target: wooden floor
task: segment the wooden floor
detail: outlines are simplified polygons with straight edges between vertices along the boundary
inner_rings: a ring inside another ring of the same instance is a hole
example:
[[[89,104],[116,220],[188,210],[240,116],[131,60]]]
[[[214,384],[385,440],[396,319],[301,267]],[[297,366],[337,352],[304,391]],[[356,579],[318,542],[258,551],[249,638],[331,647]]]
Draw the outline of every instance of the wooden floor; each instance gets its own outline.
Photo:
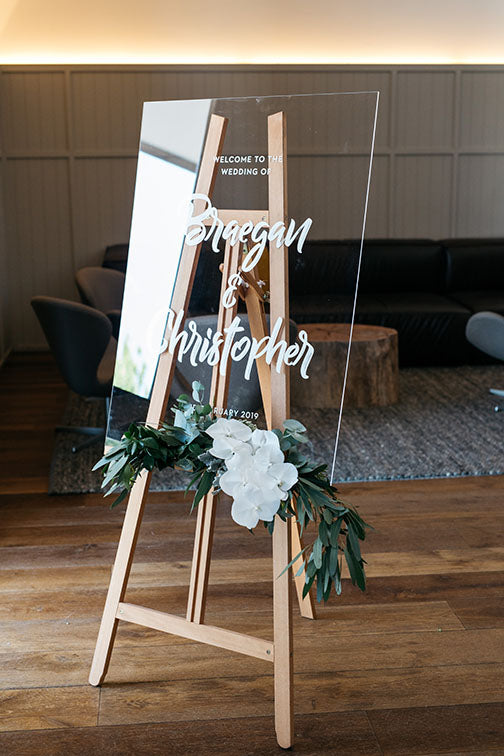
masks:
[[[48,356],[16,355],[0,371],[1,430],[0,515],[0,754],[32,756],[115,754],[237,754],[254,756],[279,753],[273,733],[271,667],[258,661],[121,622],[107,682],[100,690],[87,685],[87,678],[123,512],[110,510],[100,495],[48,497],[46,493],[53,429],[63,409],[66,393]],[[340,599],[333,598],[314,623],[295,616],[295,753],[300,754],[504,754],[504,510],[504,480],[497,478],[345,485],[341,491],[377,527],[366,546],[369,586],[365,596],[347,584]],[[210,592],[208,621],[271,638],[271,569],[269,536],[259,528],[254,536],[235,525],[222,509],[218,518]],[[126,600],[183,614],[195,518],[187,516],[188,505],[177,496],[157,493],[150,497]]]

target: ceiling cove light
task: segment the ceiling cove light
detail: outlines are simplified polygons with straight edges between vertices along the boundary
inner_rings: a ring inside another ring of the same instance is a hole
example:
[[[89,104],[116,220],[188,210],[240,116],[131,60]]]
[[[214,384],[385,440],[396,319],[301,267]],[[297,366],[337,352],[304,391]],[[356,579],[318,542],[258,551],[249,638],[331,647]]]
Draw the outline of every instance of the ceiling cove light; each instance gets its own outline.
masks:
[[[337,65],[495,65],[504,65],[504,53],[500,56],[473,55],[452,57],[439,55],[401,55],[397,56],[388,54],[381,55],[346,57],[330,57],[278,55],[274,56],[260,55],[235,56],[218,54],[182,56],[170,56],[124,53],[90,53],[76,54],[75,51],[38,53],[28,51],[4,55],[0,54],[0,65],[16,66],[33,65],[153,65],[157,66],[168,65],[193,65],[197,66],[208,65],[312,65],[320,66]]]

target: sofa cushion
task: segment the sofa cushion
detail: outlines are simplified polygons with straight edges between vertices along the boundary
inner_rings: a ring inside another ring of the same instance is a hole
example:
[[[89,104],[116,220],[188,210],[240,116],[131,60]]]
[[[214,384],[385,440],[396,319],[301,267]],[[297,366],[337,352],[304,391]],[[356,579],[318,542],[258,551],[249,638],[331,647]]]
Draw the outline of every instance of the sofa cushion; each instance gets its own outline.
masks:
[[[292,297],[290,301],[290,316],[297,324],[325,322],[330,323],[351,321],[354,299],[351,294],[304,294]],[[368,295],[359,296],[359,307],[364,308],[365,312],[383,312],[384,308],[383,302],[379,298]]]
[[[475,351],[465,340],[465,326],[470,314],[467,308],[447,297],[433,293],[411,292],[390,292],[386,294],[359,294],[355,319],[357,323],[383,326],[396,329],[399,335],[399,359],[401,365],[458,364],[468,361],[474,361]],[[299,325],[310,322],[350,322],[353,300],[351,296],[310,296],[297,296],[291,302],[291,317]]]
[[[446,240],[442,242],[446,259],[446,287],[449,292],[471,291],[504,289],[504,239],[459,239],[457,240]]]
[[[415,239],[413,240],[365,240],[364,246],[359,288],[362,293],[414,291],[443,292],[445,284],[445,262],[441,245],[436,241]]]
[[[482,311],[491,311],[504,315],[504,289],[497,290],[487,289],[487,290],[451,292],[450,297],[454,300],[474,313]]]
[[[352,294],[355,288],[358,260],[358,249],[353,242],[335,241],[308,241],[304,245],[302,253],[299,253],[294,245],[289,248],[289,287],[291,297],[297,295],[314,295],[327,293]]]
[[[403,294],[389,293],[383,303],[383,310],[379,312],[370,312],[358,307],[357,321],[379,325],[397,330],[399,337],[399,365],[459,364],[468,358],[468,346],[465,336],[465,327],[469,314],[468,310],[459,304],[439,295],[413,292]]]

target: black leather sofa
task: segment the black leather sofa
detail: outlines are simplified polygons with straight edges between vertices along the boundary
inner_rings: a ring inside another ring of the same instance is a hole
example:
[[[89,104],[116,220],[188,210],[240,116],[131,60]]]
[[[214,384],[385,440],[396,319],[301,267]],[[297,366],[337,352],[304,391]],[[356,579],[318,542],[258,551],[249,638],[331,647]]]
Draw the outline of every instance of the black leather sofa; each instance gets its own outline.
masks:
[[[504,314],[504,239],[398,240],[365,240],[356,313],[356,322],[386,326],[396,329],[399,335],[399,356],[401,365],[451,365],[489,362],[488,358],[468,343],[465,337],[465,326],[470,316],[477,311],[490,310]],[[290,252],[291,317],[298,324],[309,322],[348,322],[351,317],[353,283],[355,279],[359,248],[356,242],[324,242],[307,242],[302,255]],[[309,257],[316,258],[317,264],[309,261]]]
[[[448,365],[485,363],[491,360],[468,343],[465,337],[465,327],[468,319],[475,311],[488,310],[504,314],[504,239],[462,239],[437,241],[425,239],[383,239],[365,240],[355,322],[394,327],[399,333],[399,357],[401,365]],[[289,252],[290,316],[299,325],[311,322],[347,322],[351,319],[354,286],[359,256],[359,243],[355,241],[314,241],[306,240],[302,254],[291,248]],[[221,275],[217,266],[222,257],[204,248],[201,256],[189,310],[193,315],[217,312]]]

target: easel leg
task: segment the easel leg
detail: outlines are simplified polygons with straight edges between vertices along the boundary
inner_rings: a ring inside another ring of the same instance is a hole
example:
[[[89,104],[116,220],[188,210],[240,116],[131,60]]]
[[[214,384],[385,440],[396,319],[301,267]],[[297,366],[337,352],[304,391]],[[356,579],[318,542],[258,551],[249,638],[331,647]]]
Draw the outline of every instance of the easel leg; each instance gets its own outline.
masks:
[[[118,606],[123,599],[126,589],[141,523],[144,505],[147,495],[151,475],[144,470],[137,480],[130,495],[108,591],[89,678],[90,684],[96,686],[101,684],[107,672],[118,622],[117,616]]]
[[[195,536],[186,619],[199,624],[204,623],[205,608],[211,557],[215,519],[215,498],[210,492],[203,498],[198,507],[198,516]],[[218,366],[213,369],[209,400],[211,405],[223,408],[226,404],[229,384],[229,369],[222,376]],[[222,303],[230,275],[237,272],[241,253],[241,244],[237,243],[232,247],[229,238],[226,243],[220,299]],[[235,306],[228,308],[219,307],[217,330],[222,333],[229,327],[236,314],[237,306],[235,301]]]
[[[259,342],[267,335],[267,327],[263,301],[258,297],[256,289],[250,286],[245,289],[244,297],[252,336]],[[271,372],[264,355],[256,359],[256,362],[267,426],[272,428],[271,415],[272,410],[271,401]],[[304,569],[301,574],[295,578],[295,582],[300,612],[304,618],[315,619],[315,612],[313,600],[310,594],[303,598],[303,592],[306,574]],[[301,541],[298,522],[292,517],[291,524],[292,551],[288,562],[301,551],[303,547]],[[256,273],[252,270],[247,276],[247,281],[256,283]],[[293,573],[297,572],[298,567],[294,567]]]
[[[215,497],[209,492],[199,504],[190,581],[186,620],[200,624],[204,622],[207,589],[208,585],[215,518]]]
[[[288,522],[284,522],[277,518],[273,534],[273,604],[274,626],[274,647],[275,651],[274,664],[275,727],[278,744],[283,748],[288,748],[292,746],[293,738],[293,669],[292,628],[291,615],[292,607],[290,570],[280,574],[290,559],[291,549],[291,528]]]

